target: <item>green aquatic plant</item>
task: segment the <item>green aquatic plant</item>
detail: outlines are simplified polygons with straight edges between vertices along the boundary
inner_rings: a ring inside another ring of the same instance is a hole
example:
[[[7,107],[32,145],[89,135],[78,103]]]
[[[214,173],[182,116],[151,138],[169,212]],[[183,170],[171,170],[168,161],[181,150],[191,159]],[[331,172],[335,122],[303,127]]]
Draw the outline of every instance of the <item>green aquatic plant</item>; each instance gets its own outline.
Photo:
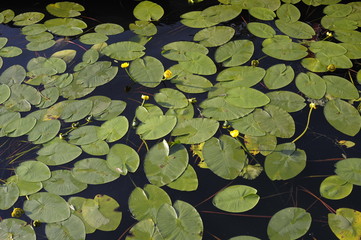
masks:
[[[160,4],[150,1],[140,1],[133,10],[134,22],[124,27],[114,23],[95,23],[81,15],[86,7],[74,2],[57,2],[46,6],[47,15],[40,12],[28,12],[17,14],[11,9],[0,11],[0,29],[10,26],[20,29],[23,46],[12,46],[11,39],[4,34],[0,39],[0,136],[5,142],[1,145],[2,183],[0,187],[0,239],[35,239],[44,233],[48,239],[83,239],[96,231],[115,231],[124,225],[129,228],[118,238],[133,239],[220,239],[207,226],[204,214],[218,214],[241,217],[269,219],[262,230],[269,239],[297,239],[312,233],[311,224],[323,220],[310,208],[318,201],[328,210],[328,231],[340,239],[361,239],[360,211],[343,206],[335,210],[325,201],[343,199],[355,193],[361,181],[359,156],[349,156],[343,147],[352,148],[361,132],[360,95],[361,72],[359,68],[361,56],[361,6],[359,2],[343,3],[338,0],[220,0],[214,3],[182,13],[178,25],[193,32],[190,37],[166,41],[161,47],[152,45],[160,36],[160,23],[166,12]],[[311,128],[323,124],[329,126],[336,135],[332,139],[342,152],[342,158],[337,158],[334,171],[325,175],[301,176],[306,167],[318,161],[330,161],[334,159],[310,160],[312,152],[299,143],[309,135],[318,133]],[[105,191],[90,197],[80,194],[97,185],[122,182],[130,179],[127,207],[121,206],[116,198]],[[209,184],[210,193],[199,204],[191,204],[178,196],[178,192],[197,193],[200,185],[208,181],[203,173],[213,176],[225,186],[221,190]],[[273,216],[257,215],[254,211],[266,201],[287,193],[294,203],[287,202],[267,210]],[[300,185],[300,179],[322,177],[318,195]],[[244,229],[239,229],[236,236],[224,235],[229,240],[259,240],[263,235],[246,236]],[[5,157],[6,139],[13,139],[25,145]],[[324,11],[320,24],[306,17],[311,9]],[[296,199],[299,192],[317,201],[303,206]],[[265,188],[278,185],[280,189],[290,185],[286,192],[270,191],[270,196],[264,195]],[[222,212],[200,210],[205,202]],[[109,85],[106,95],[117,91],[117,100],[106,96],[101,89]],[[312,121],[317,113],[324,118],[322,124]],[[188,0],[189,5],[195,6],[202,1]],[[12,58],[18,64],[9,65],[6,58]],[[130,223],[122,223],[127,216],[134,220]],[[45,225],[43,233],[36,226]],[[307,113],[306,122],[300,117]]]

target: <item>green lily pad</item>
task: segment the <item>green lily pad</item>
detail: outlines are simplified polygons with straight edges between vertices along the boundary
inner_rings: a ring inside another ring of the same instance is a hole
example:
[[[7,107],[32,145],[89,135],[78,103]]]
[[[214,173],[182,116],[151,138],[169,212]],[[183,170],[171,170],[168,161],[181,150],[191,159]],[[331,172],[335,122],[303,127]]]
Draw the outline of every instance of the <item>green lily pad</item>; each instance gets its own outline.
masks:
[[[87,24],[83,21],[78,19],[72,18],[56,18],[45,21],[44,24],[46,26],[47,30],[54,34],[61,36],[74,36],[83,33],[83,29],[87,28]]]
[[[12,46],[7,46],[9,47],[4,47],[0,49],[0,56],[2,57],[6,57],[8,58],[18,56],[22,53],[22,49],[18,47]]]
[[[36,105],[40,103],[41,99],[41,97],[39,93],[36,89],[31,86],[23,84],[15,84],[10,87],[11,89],[11,94],[9,99],[4,103],[6,108],[13,111],[26,112],[31,110],[31,105]]]
[[[337,29],[335,32],[334,37],[338,40],[342,42],[351,43],[359,43],[359,40],[361,36],[361,32],[360,32],[353,30],[345,30]]]
[[[222,82],[221,85],[222,86],[226,88],[243,87],[251,87],[255,85],[261,81],[264,76],[265,76],[266,72],[263,68],[248,66],[236,66],[238,67],[233,67],[227,68],[220,72],[217,76],[216,80]]]
[[[43,97],[41,98],[41,102],[35,107],[42,108],[47,108],[56,103],[60,95],[60,93],[57,87],[48,87],[50,88],[46,88],[40,92]]]
[[[43,188],[43,186],[41,182],[30,182],[19,179],[20,178],[16,175],[14,175],[10,177],[5,181],[8,183],[12,182],[16,184],[19,190],[19,196],[23,196],[30,195],[39,191]]]
[[[272,180],[286,180],[294,177],[298,175],[305,168],[306,164],[306,152],[300,149],[296,149],[295,143],[284,143],[278,145],[272,153],[266,156],[265,163],[265,171],[268,177]]]
[[[161,88],[159,92],[154,95],[154,98],[157,103],[162,106],[168,108],[183,108],[187,106],[188,105],[188,101],[185,95],[179,91],[171,88]]]
[[[66,17],[64,18],[71,17],[75,17],[80,15],[82,13],[79,13],[85,10],[85,9],[82,5],[74,2],[55,2],[57,3],[49,4],[45,7],[47,11],[54,16],[59,17]]]
[[[113,23],[105,23],[97,25],[94,29],[95,32],[100,33],[107,35],[114,35],[119,34],[123,32],[124,32],[124,28],[121,26],[117,24]]]
[[[259,240],[261,239],[251,236],[235,236],[237,237],[233,237],[227,240]]]
[[[178,89],[184,92],[189,93],[202,93],[207,91],[214,85],[208,79],[202,76],[196,75],[189,73],[190,74],[185,74],[177,75],[171,79],[171,83],[175,84]]]
[[[247,29],[254,35],[261,38],[271,38],[276,35],[276,31],[270,26],[264,23],[255,22],[251,22],[247,24]]]
[[[105,34],[93,32],[94,33],[87,33],[82,35],[79,39],[79,41],[85,44],[92,45],[99,43],[107,42],[108,38]]]
[[[262,136],[266,135],[266,131],[264,131],[255,119],[254,116],[255,116],[254,112],[251,113],[245,116],[235,120],[229,121],[231,126],[235,129],[242,133],[246,135],[255,136]]]
[[[111,62],[107,61],[99,61],[95,63],[87,66],[81,70],[74,80],[79,84],[81,84],[87,87],[96,87],[102,85],[103,85],[111,81],[116,75],[118,71],[118,68],[114,66],[111,66]]]
[[[297,7],[292,4],[282,4],[276,11],[278,18],[285,22],[290,22],[288,23],[296,22],[300,19],[301,15],[301,13]]]
[[[66,240],[72,240],[74,239],[85,240],[86,233],[85,231],[85,227],[83,222],[80,218],[75,215],[71,215],[69,218],[63,221],[54,223],[50,223],[46,224],[45,229],[45,233],[48,239],[51,240],[61,239]]]
[[[147,21],[157,21],[163,16],[164,12],[163,8],[159,5],[150,1],[144,1],[140,3],[134,8],[133,13],[136,18],[140,20]]]
[[[186,169],[182,174],[182,175],[172,182],[166,185],[171,188],[182,191],[195,191],[198,187],[198,180],[196,172],[193,167],[189,164],[188,165]]]
[[[250,15],[258,19],[266,21],[273,20],[276,16],[276,14],[271,10],[267,8],[261,7],[252,7],[248,9]]]
[[[281,108],[277,106],[271,104],[264,107],[264,110],[258,109],[254,112],[254,119],[263,131],[265,131],[277,137],[285,138],[289,138],[293,136],[295,132],[295,123],[293,119],[290,114]]]
[[[178,178],[185,170],[188,164],[188,153],[185,147],[181,144],[176,144],[170,147],[164,139],[163,141],[153,146],[148,152],[144,160],[144,171],[146,176],[150,183],[158,186],[162,186],[168,184]]]
[[[326,83],[324,79],[315,73],[309,72],[306,73],[300,73],[296,76],[295,83],[298,89],[309,98],[318,99],[322,98],[325,95],[326,91]]]
[[[34,24],[22,27],[21,30],[22,34],[27,35],[35,35],[46,31],[47,30],[44,24],[40,23],[36,23],[38,24]]]
[[[355,240],[359,239],[361,236],[361,229],[359,223],[361,216],[361,212],[348,208],[340,208],[336,210],[336,214],[330,213],[328,215],[328,224],[333,233],[340,239],[345,238],[343,239]]]
[[[140,58],[133,61],[130,65],[129,69],[129,73],[133,80],[140,84],[144,86],[153,88],[159,85],[160,82],[162,81],[164,70],[163,64],[157,59],[153,57],[149,56],[147,56],[141,59]]]
[[[345,159],[340,161],[336,163],[335,168],[336,166],[335,172],[341,179],[353,184],[360,186],[361,184],[361,176],[359,172],[358,171],[360,164],[360,158],[347,158]]]
[[[294,71],[292,67],[291,66],[287,66],[284,64],[277,64],[268,68],[265,75],[263,80],[266,86],[270,89],[278,89],[286,86],[292,82],[294,78]]]
[[[123,112],[126,107],[127,103],[123,101],[119,100],[112,100],[109,106],[103,111],[102,112],[95,115],[93,115],[94,119],[100,121],[104,121],[109,120],[117,116]]]
[[[2,14],[4,18],[2,22],[4,23],[8,23],[14,18],[15,14],[16,13],[12,10],[10,9],[6,9],[2,11],[1,14]]]
[[[12,182],[8,182],[10,183],[2,184],[0,186],[0,209],[3,210],[9,209],[9,208],[13,206],[13,205],[17,200],[19,196],[19,189],[16,183]]]
[[[25,26],[29,25],[34,24],[40,21],[44,18],[45,14],[38,12],[24,12],[26,13],[22,13],[15,16],[12,20],[16,26]]]
[[[133,23],[129,24],[129,29],[133,31],[136,34],[140,36],[152,36],[156,34],[157,32],[157,28],[152,22],[144,21],[136,21]]]
[[[323,41],[319,41],[317,42],[311,42],[310,45],[309,49],[313,52],[315,53],[319,53],[321,52],[325,54],[329,57],[340,56],[346,53],[347,51],[341,44],[333,43],[335,42]]]
[[[153,104],[147,103],[146,103],[141,106],[137,106],[135,114],[136,118],[142,122],[146,122],[148,118],[159,116],[163,116],[163,112],[161,108]]]
[[[361,117],[357,109],[350,104],[342,100],[338,99],[334,99],[327,102],[324,108],[324,114],[326,119],[334,128],[343,133],[350,136],[354,136],[360,131],[361,127]]]
[[[225,26],[215,26],[207,28],[201,30],[195,34],[193,40],[197,41],[201,44],[206,47],[213,47],[220,46],[231,40],[234,34],[235,34],[235,30],[231,27]]]
[[[188,106],[184,108],[174,109],[170,109],[167,111],[165,115],[169,115],[177,117],[177,123],[181,123],[180,122],[188,119],[192,119],[194,116],[194,107],[192,104],[188,104]]]
[[[258,202],[260,198],[257,194],[257,189],[244,185],[232,185],[234,186],[227,187],[218,192],[214,197],[212,201],[213,205],[219,209],[228,212],[232,212],[236,213],[243,212],[247,211],[255,207]]]
[[[28,140],[34,143],[35,144],[42,144],[47,142],[54,138],[58,133],[61,127],[61,124],[59,120],[49,120],[45,121],[38,121],[34,128],[28,133]]]
[[[325,81],[326,85],[326,93],[329,94],[334,97],[346,99],[355,99],[359,98],[359,94],[357,89],[353,83],[346,79],[338,76],[329,75],[325,75],[322,77]]]
[[[204,160],[211,171],[215,173],[219,177],[230,180],[238,177],[246,162],[246,155],[239,142],[235,139],[227,135],[223,135],[218,139],[214,137],[206,141],[203,147],[203,151]]]
[[[323,11],[326,15],[334,17],[345,17],[351,13],[352,11],[352,6],[345,4],[331,4],[333,5],[329,5],[324,8]]]
[[[49,168],[48,167],[48,166],[41,162],[32,160],[28,160],[21,163],[15,170],[16,175],[18,176],[20,180],[22,180],[30,182],[37,182],[44,181],[50,178],[51,177],[51,173]]]
[[[107,164],[106,160],[105,160],[98,158],[87,158],[78,161],[74,164],[74,168],[72,169],[72,173],[75,179],[81,182],[89,184],[102,184],[110,182],[116,180],[120,175],[110,169]]]
[[[159,231],[154,222],[152,219],[144,219],[135,224],[129,231],[129,235],[126,236],[126,240],[146,239],[151,240],[149,239],[158,240],[162,240],[163,238],[159,232]]]
[[[174,116],[157,115],[151,117],[147,119],[143,122],[137,127],[136,132],[142,139],[147,140],[152,140],[161,138],[165,136],[171,132],[176,125],[178,119]]]
[[[102,231],[114,231],[119,225],[121,221],[122,217],[122,212],[118,211],[119,205],[117,201],[111,197],[106,195],[97,194],[94,199],[86,199],[82,206],[82,214],[83,218],[89,225]]]
[[[184,53],[188,60],[179,62],[180,67],[192,73],[202,75],[210,75],[215,74],[217,70],[215,64],[211,58],[201,53],[197,52],[188,52]]]
[[[111,44],[107,46],[101,50],[101,53],[114,59],[121,61],[129,61],[134,60],[141,57],[145,54],[144,49],[145,51],[145,47],[141,44],[129,41],[121,41],[123,42],[119,42]]]
[[[33,220],[38,220],[45,223],[53,223],[65,220],[70,217],[70,210],[69,206],[65,200],[61,197],[55,194],[46,192],[39,192],[29,196],[29,199],[24,202],[23,208],[27,216]]]
[[[164,45],[162,48],[162,53],[161,51],[162,56],[168,59],[175,61],[184,61],[188,60],[187,56],[184,54],[187,52],[198,52],[202,54],[207,55],[208,53],[208,49],[204,46],[198,43],[191,42],[185,41],[177,41]]]
[[[19,84],[23,82],[26,76],[26,71],[23,66],[15,64],[16,65],[13,65],[3,71],[0,76],[0,83],[8,85],[10,87],[15,84]]]
[[[308,55],[307,50],[307,48],[298,43],[287,41],[283,41],[279,42],[273,42],[268,44],[262,48],[262,51],[266,54],[272,57],[277,59],[289,61],[293,61],[301,59]],[[268,40],[267,38],[265,41]]]
[[[315,33],[314,29],[309,25],[303,22],[299,21],[291,22],[287,22],[279,19],[279,20],[274,21],[278,29],[287,35],[293,38],[302,39],[310,39]]]
[[[84,145],[89,144],[98,140],[98,137],[97,132],[99,127],[97,126],[93,126],[89,125],[87,126],[83,126],[76,129],[69,133],[68,137],[69,141],[69,143],[77,145]]]
[[[26,36],[26,39],[31,42],[43,42],[53,39],[53,35],[51,33],[47,32],[42,32],[38,34],[30,35]]]
[[[301,208],[293,207],[288,207],[290,208],[285,208],[281,210],[274,214],[269,222],[267,229],[267,233],[268,237],[272,240],[281,239],[297,239],[303,236],[307,232],[310,227],[312,219],[310,214]]]
[[[241,65],[245,63],[250,60],[254,52],[254,46],[252,42],[248,40],[235,40],[227,43],[217,48],[217,49],[215,53],[215,61],[219,63],[222,63],[223,66],[228,67],[232,67]]]
[[[34,230],[33,227],[26,222],[22,220],[13,218],[9,218],[7,219],[3,219],[0,223],[0,229],[3,229],[0,233],[0,239],[9,240],[15,239],[19,239],[36,240],[36,235]]]
[[[64,102],[64,106],[60,117],[61,118],[66,122],[75,122],[80,120],[86,117],[90,112],[92,108],[92,102],[89,100],[86,99],[82,100],[68,100]]]
[[[82,207],[84,203],[87,199],[82,197],[70,197],[68,200],[69,206],[70,204],[71,214],[76,216],[82,220],[84,227],[85,225],[85,230],[86,234],[92,233],[95,232],[96,228],[93,227],[88,224],[85,220],[82,214]]]
[[[86,189],[88,185],[77,180],[72,176],[71,171],[67,170],[56,170],[51,172],[51,177],[47,180],[42,182],[44,189],[48,192],[53,193],[59,195],[72,195],[80,192]]]
[[[321,22],[322,26],[330,30],[335,31],[344,31],[342,30],[351,31],[357,29],[358,25],[357,21],[354,21],[350,19],[342,17],[342,18],[339,17],[325,16],[323,18],[322,16]]]
[[[306,106],[305,99],[301,96],[296,93],[288,91],[274,91],[266,94],[270,99],[270,104],[275,105],[283,109],[288,112],[296,112],[301,110]]]
[[[140,163],[140,159],[138,153],[132,148],[126,145],[122,144],[114,144],[110,149],[108,154],[107,155],[106,159],[107,161],[108,167],[117,173],[120,173],[121,175],[125,175],[129,172],[133,173],[134,172],[138,169]]]
[[[1,132],[5,135],[9,137],[18,137],[26,134],[32,130],[36,124],[36,119],[31,117],[25,117],[23,118],[19,118],[13,121],[8,123],[7,125],[2,128]]]
[[[303,58],[301,62],[302,66],[310,71],[315,72],[324,72],[328,71],[327,68],[327,66],[321,63],[319,59],[315,58]]]
[[[247,87],[238,87],[227,90],[227,92],[225,98],[226,101],[232,105],[244,108],[251,108],[260,107],[265,105],[269,103],[270,99],[263,93],[255,89]]]
[[[203,142],[207,140],[213,136],[216,132],[218,130],[219,124],[216,120],[204,118],[194,118],[188,119],[183,121],[176,125],[171,134],[172,136],[176,136],[175,142],[180,142],[186,144],[195,144]]]
[[[127,133],[129,125],[128,120],[126,117],[122,116],[118,116],[110,120],[108,120],[102,124],[98,129],[97,127],[97,133],[98,139],[107,141],[108,142],[112,142],[116,141],[120,139]]]
[[[277,145],[277,139],[274,135],[267,134],[263,136],[255,136],[245,135],[244,137],[245,141],[245,145],[250,153],[255,154],[261,153],[262,155],[266,156],[273,152]]]
[[[361,58],[361,44],[351,43],[340,43],[338,44],[343,47],[348,51],[344,55],[350,59],[357,59]]]
[[[69,162],[77,158],[82,152],[82,151],[79,147],[72,144],[70,144],[63,140],[58,141],[50,142],[45,145],[37,152],[38,156],[36,159],[50,166],[57,165],[61,165]]]
[[[133,217],[139,221],[151,218],[154,222],[156,219],[157,213],[160,207],[164,204],[171,204],[171,200],[167,193],[161,188],[151,184],[146,184],[143,189],[137,186],[132,192],[129,197],[128,204]]]
[[[353,188],[353,184],[349,182],[348,182],[337,175],[333,175],[328,177],[323,180],[320,186],[320,192],[321,196],[328,199],[337,200],[342,199],[346,197],[351,193]]]
[[[170,204],[163,204],[160,208],[157,215],[156,222],[159,230],[162,236],[167,239],[187,240],[191,239],[194,240],[198,240],[202,239],[203,227],[203,223],[201,218],[198,212],[193,206],[188,203],[178,200],[177,200],[172,207]]]
[[[100,156],[105,155],[109,153],[109,146],[107,142],[102,140],[98,140],[89,144],[83,145],[81,147],[83,151],[91,155],[96,156]]]

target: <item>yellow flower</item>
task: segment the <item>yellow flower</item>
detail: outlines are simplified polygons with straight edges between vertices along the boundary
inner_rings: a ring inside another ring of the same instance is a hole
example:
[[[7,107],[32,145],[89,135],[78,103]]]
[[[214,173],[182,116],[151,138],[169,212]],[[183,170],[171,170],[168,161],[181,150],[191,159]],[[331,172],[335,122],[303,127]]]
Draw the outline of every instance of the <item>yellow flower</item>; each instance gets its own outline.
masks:
[[[169,69],[165,71],[163,75],[165,79],[170,79],[172,77],[172,73]]]
[[[259,60],[252,60],[251,62],[251,66],[256,67],[259,65]]]
[[[33,227],[39,227],[41,225],[41,221],[39,220],[34,220],[32,223]]]
[[[129,62],[125,62],[120,65],[121,68],[125,68],[129,67]]]
[[[24,213],[24,210],[20,208],[14,208],[11,214],[11,216],[17,218],[21,217]]]
[[[149,100],[149,96],[147,95],[141,95],[141,99],[146,100],[144,101]]]
[[[333,35],[333,33],[332,32],[328,32],[325,34],[329,37],[332,37]]]
[[[310,103],[309,106],[311,109],[316,109],[316,104],[314,103]]]
[[[327,70],[331,72],[334,72],[336,70],[336,66],[333,64],[331,64],[327,66]]]
[[[235,129],[235,130],[230,131],[230,135],[234,138],[238,137],[239,133],[239,131]]]

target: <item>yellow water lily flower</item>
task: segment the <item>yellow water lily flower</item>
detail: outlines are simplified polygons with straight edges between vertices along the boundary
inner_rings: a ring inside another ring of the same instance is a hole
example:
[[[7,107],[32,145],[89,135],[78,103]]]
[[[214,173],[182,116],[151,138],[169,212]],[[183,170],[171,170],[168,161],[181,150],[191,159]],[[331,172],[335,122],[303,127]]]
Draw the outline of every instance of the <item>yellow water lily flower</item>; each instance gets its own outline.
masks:
[[[125,68],[129,67],[129,62],[125,62],[120,65],[121,68]]]
[[[141,99],[146,100],[144,101],[149,100],[149,96],[147,95],[141,95]]]
[[[170,79],[172,77],[172,73],[169,69],[165,71],[163,75],[165,79]]]
[[[11,214],[12,217],[18,218],[20,217],[25,213],[23,209],[19,208],[14,208]]]
[[[327,66],[327,70],[331,72],[334,72],[336,70],[336,66],[333,64],[331,64]]]
[[[230,131],[230,135],[234,138],[238,137],[239,133],[239,131],[235,129],[235,130]]]
[[[316,109],[316,104],[314,103],[310,103],[309,106],[310,108],[315,109]]]

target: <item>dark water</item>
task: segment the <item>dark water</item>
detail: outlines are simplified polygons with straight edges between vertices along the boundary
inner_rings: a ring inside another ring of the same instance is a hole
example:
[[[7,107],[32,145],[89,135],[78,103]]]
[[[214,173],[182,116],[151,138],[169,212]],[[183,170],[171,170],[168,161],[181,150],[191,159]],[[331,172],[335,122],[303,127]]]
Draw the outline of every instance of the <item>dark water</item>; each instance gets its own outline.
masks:
[[[199,181],[199,189],[194,192],[182,192],[163,187],[173,200],[183,200],[193,205],[200,212],[204,225],[204,239],[216,239],[213,235],[223,240],[240,235],[248,235],[257,237],[261,239],[267,239],[267,224],[272,215],[283,208],[294,206],[303,208],[311,213],[313,220],[310,230],[302,239],[337,239],[330,230],[327,223],[327,216],[329,212],[322,204],[309,194],[301,189],[304,187],[319,197],[319,185],[325,177],[308,177],[316,175],[330,175],[334,174],[333,162],[314,160],[333,158],[342,158],[342,153],[348,157],[360,157],[361,134],[352,139],[356,143],[356,147],[347,149],[336,144],[336,140],[350,140],[351,138],[334,130],[325,120],[321,108],[315,110],[312,116],[309,130],[304,137],[297,141],[297,147],[306,151],[308,158],[307,168],[299,175],[289,181],[270,181],[264,172],[258,179],[250,181],[240,178],[230,181],[219,178],[209,170],[195,167]],[[192,40],[193,36],[198,30],[184,27],[178,22],[180,13],[200,9],[217,2],[205,0],[201,5],[189,6],[186,0],[163,1],[155,1],[164,7],[166,14],[158,26],[158,34],[147,45],[147,54],[156,57],[162,61],[166,68],[174,64],[161,57],[160,48],[168,42],[183,40]],[[117,200],[123,213],[123,218],[118,230],[111,232],[103,232],[98,230],[86,238],[92,240],[105,239],[116,240],[132,225],[137,222],[130,215],[127,205],[128,198],[135,185],[141,187],[148,183],[143,172],[142,164],[137,172],[121,178],[111,183],[100,185],[90,185],[87,190],[77,195],[88,198],[92,198],[99,193],[109,195]],[[251,186],[257,189],[261,199],[255,208],[240,215],[226,215],[212,205],[211,200],[198,204],[211,196],[228,184],[234,185],[243,184]],[[135,20],[131,12],[138,2],[121,0],[105,1],[77,1],[85,7],[84,19],[89,25],[101,22],[111,22],[118,23],[127,29],[128,24]],[[125,87],[133,84],[124,71],[119,71],[117,77],[108,84],[97,88],[91,95],[104,95],[114,99],[126,100],[128,104],[126,111],[122,114],[132,119],[135,109],[139,104],[131,100],[139,98],[139,92],[145,92],[150,93],[157,92],[157,88],[152,90],[135,84],[130,91],[125,91]],[[13,2],[7,1],[1,4],[1,10],[9,8],[13,9],[16,14],[29,11],[39,11],[45,13],[45,7],[50,1],[30,1],[20,4]],[[342,207],[346,207],[360,210],[360,187],[354,186],[353,194],[340,201],[324,200],[335,209]],[[3,35],[10,36],[8,45],[25,45],[18,28],[10,28],[0,25],[0,30]],[[301,111],[292,114],[296,123],[296,137],[304,129],[308,111],[307,107]],[[20,58],[5,59],[2,70],[16,63],[25,66],[27,59],[34,57],[34,53],[30,52],[22,55],[22,63],[17,62]],[[125,40],[133,35],[129,32],[125,32],[118,37],[110,38],[109,42]],[[306,71],[298,64],[293,62],[296,74],[300,71]],[[270,62],[261,66],[265,68],[279,62],[268,58]],[[1,179],[7,178],[11,172],[3,170]],[[76,45],[59,46],[59,48],[72,48],[78,51]],[[8,212],[0,211],[1,218],[9,218]],[[139,153],[142,160],[146,152],[143,147]],[[37,239],[45,239],[45,235],[41,232],[42,226]],[[237,25],[241,25],[242,19],[238,18],[233,22]],[[134,137],[135,149],[141,144]],[[253,57],[257,58],[263,55],[259,50]],[[21,207],[23,203],[19,199],[15,207]],[[321,12],[317,11],[309,19],[313,19]],[[88,20],[85,17],[91,17],[97,21]],[[239,38],[245,38],[248,36],[240,34]],[[190,163],[194,163],[196,159],[190,159]],[[54,47],[48,53],[54,52]],[[155,142],[149,141],[150,146]],[[280,144],[282,140],[278,139]]]

